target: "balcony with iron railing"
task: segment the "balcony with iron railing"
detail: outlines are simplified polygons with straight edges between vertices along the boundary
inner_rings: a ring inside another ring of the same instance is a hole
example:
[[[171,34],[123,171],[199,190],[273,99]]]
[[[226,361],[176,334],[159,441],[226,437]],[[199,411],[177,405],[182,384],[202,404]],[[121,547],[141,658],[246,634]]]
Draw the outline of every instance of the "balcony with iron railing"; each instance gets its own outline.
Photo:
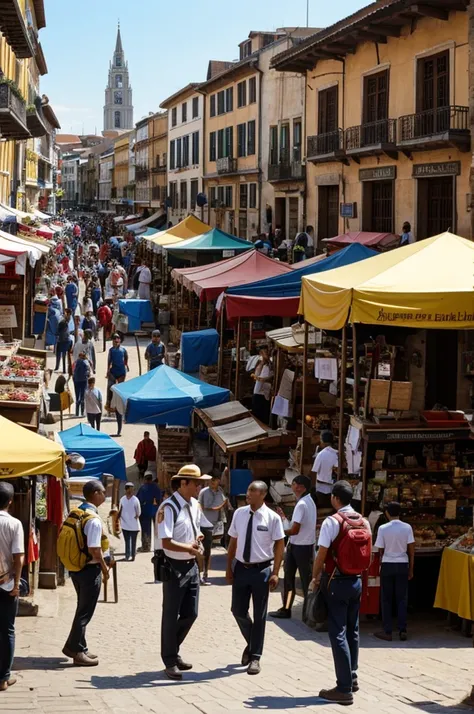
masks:
[[[338,129],[333,131],[307,137],[307,160],[316,163],[321,163],[331,161],[345,161],[344,138],[344,134],[342,129]]]
[[[270,151],[268,171],[268,180],[271,182],[290,180],[301,180],[305,178],[305,173],[304,168],[301,162],[301,147],[293,147],[292,151],[285,149],[280,150],[278,160],[275,151]]]
[[[26,105],[24,100],[18,94],[14,87],[9,83],[0,79],[0,133],[3,138],[20,140],[29,138],[31,135],[27,127],[26,110]]]
[[[12,49],[17,59],[28,58],[33,56],[34,52],[29,32],[23,16],[20,4],[17,0],[0,0],[0,29],[5,37],[6,41]]]
[[[437,148],[450,147],[456,148],[462,151],[468,151],[470,147],[470,131],[469,108],[465,106],[452,105],[401,116],[398,120],[398,139],[397,143],[400,150],[407,152],[415,150],[428,150]]]
[[[135,192],[135,203],[149,203],[151,199],[152,189],[148,187],[136,187]]]
[[[396,120],[392,119],[383,119],[374,122],[370,122],[348,128],[345,132],[345,147],[346,155],[356,160],[362,156],[373,156],[382,154],[386,154],[390,155],[396,152]]]
[[[38,96],[34,101],[34,102],[27,107],[26,112],[27,128],[33,137],[40,137],[45,136],[48,132],[41,105],[41,100]]]
[[[135,175],[136,181],[143,181],[147,180],[148,177],[150,172],[149,168],[145,165],[143,165],[137,164],[135,168]]]
[[[160,164],[156,163],[151,169],[151,172],[156,174],[157,173],[166,173],[167,169],[167,165],[165,164]]]
[[[218,158],[216,162],[216,168],[218,174],[224,174],[235,173],[237,170],[237,159],[232,158],[231,156],[226,157]]]

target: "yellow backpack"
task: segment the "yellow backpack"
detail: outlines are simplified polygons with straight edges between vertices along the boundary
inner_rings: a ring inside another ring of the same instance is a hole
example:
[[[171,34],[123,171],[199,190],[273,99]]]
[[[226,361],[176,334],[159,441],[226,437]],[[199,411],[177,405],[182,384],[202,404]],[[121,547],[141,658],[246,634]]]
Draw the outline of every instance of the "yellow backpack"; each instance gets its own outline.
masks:
[[[91,559],[87,546],[84,530],[86,523],[92,518],[96,517],[95,513],[77,507],[72,509],[63,523],[60,530],[57,543],[57,553],[64,566],[68,571],[75,572],[82,570]]]

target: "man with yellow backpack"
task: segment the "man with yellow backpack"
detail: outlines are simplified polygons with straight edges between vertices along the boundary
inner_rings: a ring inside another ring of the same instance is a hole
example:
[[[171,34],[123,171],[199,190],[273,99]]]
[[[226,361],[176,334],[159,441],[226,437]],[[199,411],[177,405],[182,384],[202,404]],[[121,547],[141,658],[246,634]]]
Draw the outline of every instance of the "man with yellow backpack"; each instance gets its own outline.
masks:
[[[106,560],[109,556],[109,543],[97,509],[104,503],[106,495],[104,485],[99,480],[92,480],[85,483],[83,490],[85,501],[78,507],[72,509],[61,527],[58,539],[58,554],[64,566],[68,569],[77,594],[77,608],[68,639],[62,651],[65,656],[72,658],[76,666],[95,666],[99,664],[98,656],[89,652],[85,637],[86,628],[93,616],[100,593],[102,580],[109,579],[109,571]]]

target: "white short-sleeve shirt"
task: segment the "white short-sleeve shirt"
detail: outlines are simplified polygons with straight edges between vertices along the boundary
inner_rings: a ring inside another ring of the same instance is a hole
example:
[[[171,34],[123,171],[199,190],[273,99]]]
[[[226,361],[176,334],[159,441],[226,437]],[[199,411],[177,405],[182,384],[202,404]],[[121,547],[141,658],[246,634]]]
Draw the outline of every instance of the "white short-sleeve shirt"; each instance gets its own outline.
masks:
[[[383,525],[379,528],[375,545],[378,548],[384,548],[384,553],[382,559],[382,563],[409,563],[408,551],[408,545],[415,542],[412,526],[397,519]]]
[[[312,495],[308,494],[299,499],[294,509],[291,524],[296,523],[300,523],[300,529],[298,534],[290,536],[289,540],[292,545],[314,545],[316,541],[316,532],[317,510]]]
[[[131,498],[127,498],[127,496],[123,496],[120,501],[121,516],[120,517],[120,523],[123,530],[132,531],[140,531],[140,526],[139,517],[141,514],[141,507],[140,502],[134,494]]]
[[[192,498],[189,503],[176,491],[171,498],[165,500],[158,510],[157,517],[155,534],[160,540],[170,538],[177,542],[185,544],[190,544],[194,542],[199,535],[201,535],[200,529],[201,519],[203,518],[202,511],[197,500]],[[171,551],[163,548],[165,555],[170,558],[178,560],[189,560],[195,557],[187,552],[181,551]],[[175,498],[181,507],[175,521],[175,515],[178,509],[172,498]]]
[[[5,509],[0,512],[0,588],[8,592],[12,590],[14,586],[13,567],[13,555],[25,553],[24,536],[23,527],[20,521],[9,514]]]
[[[334,481],[334,476],[333,469],[338,467],[338,452],[332,446],[328,446],[318,452],[315,459],[312,470],[316,473],[317,478],[316,491],[325,494],[330,494],[331,492]]]
[[[321,526],[318,542],[318,546],[324,547],[329,549],[331,545],[337,537],[339,533],[340,525],[338,521],[332,516],[328,516],[323,522]],[[347,505],[338,510],[338,513],[357,513],[351,505]],[[364,519],[365,523],[371,533],[371,528],[367,519]]]
[[[265,562],[273,559],[274,555],[274,542],[284,538],[284,531],[281,518],[264,504],[261,508],[254,512],[252,527],[252,536],[250,558],[250,563],[256,563]],[[238,561],[245,563],[243,558],[247,529],[250,516],[250,505],[236,509],[227,535],[237,539],[236,557]]]

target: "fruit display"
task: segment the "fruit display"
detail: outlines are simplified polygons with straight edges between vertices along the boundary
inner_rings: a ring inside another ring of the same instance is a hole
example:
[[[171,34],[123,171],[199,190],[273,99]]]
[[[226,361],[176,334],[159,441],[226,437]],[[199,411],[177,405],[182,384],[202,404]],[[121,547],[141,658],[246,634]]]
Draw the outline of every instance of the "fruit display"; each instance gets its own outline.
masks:
[[[37,369],[27,369],[9,366],[3,368],[0,372],[0,379],[16,380],[23,381],[29,381],[37,383],[41,383],[43,376],[43,372]]]
[[[38,358],[26,356],[15,355],[11,358],[9,362],[9,366],[25,370],[38,370],[44,368],[44,360]]]
[[[7,386],[0,386],[0,402],[6,402],[10,401],[14,402],[35,403],[39,403],[39,395],[37,390],[25,388],[14,388]]]
[[[454,542],[450,547],[453,549],[461,551],[466,553],[473,554],[474,552],[474,528],[471,527],[470,529],[456,540]]]

